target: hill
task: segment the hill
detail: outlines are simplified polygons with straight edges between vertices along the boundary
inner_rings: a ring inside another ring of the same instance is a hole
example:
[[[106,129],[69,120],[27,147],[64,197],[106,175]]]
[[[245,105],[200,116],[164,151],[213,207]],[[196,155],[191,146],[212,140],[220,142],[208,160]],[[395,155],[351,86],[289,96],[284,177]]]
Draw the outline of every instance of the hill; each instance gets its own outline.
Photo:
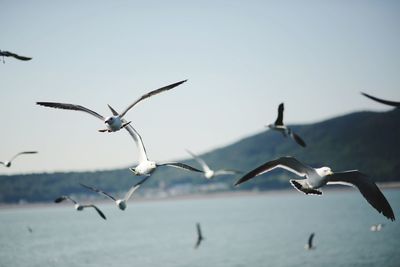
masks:
[[[301,136],[307,142],[307,148],[300,147],[290,139],[285,138],[279,133],[267,130],[241,140],[225,147],[219,148],[200,156],[213,168],[228,168],[248,171],[269,160],[282,156],[291,155],[312,166],[318,167],[326,165],[337,171],[357,169],[369,175],[377,182],[400,181],[400,108],[384,112],[358,112],[307,125],[291,125],[292,129]],[[80,182],[96,186],[109,192],[122,193],[141,178],[135,176],[126,168],[109,171],[58,173],[0,176],[0,202],[7,203],[14,203],[22,200],[30,202],[45,201],[51,201],[60,195],[67,194],[81,195],[91,194],[79,185]],[[232,184],[239,177],[229,176],[222,176],[210,181],[205,179],[199,174],[195,174],[170,168],[159,169],[146,183],[142,191],[154,195],[158,195],[225,190],[248,190],[256,188],[262,190],[282,188],[289,187],[288,178],[294,176],[289,173],[277,170],[272,173],[267,177],[260,177],[233,189]],[[189,159],[183,162],[197,166],[196,162]]]

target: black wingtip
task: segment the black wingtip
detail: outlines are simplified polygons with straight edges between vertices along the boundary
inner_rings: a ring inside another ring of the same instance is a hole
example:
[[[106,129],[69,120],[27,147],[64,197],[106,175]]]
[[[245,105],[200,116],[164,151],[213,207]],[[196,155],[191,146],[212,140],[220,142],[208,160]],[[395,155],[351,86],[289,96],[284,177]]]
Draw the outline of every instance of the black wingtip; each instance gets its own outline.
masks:
[[[59,203],[63,201],[64,199],[64,197],[59,197],[54,200],[55,203]]]

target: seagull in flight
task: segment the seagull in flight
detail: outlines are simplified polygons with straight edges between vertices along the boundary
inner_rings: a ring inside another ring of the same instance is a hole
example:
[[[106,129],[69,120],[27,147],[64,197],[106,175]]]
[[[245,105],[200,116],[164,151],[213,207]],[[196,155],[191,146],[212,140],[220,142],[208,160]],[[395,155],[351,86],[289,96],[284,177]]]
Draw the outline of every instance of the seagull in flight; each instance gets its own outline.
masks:
[[[127,125],[125,128],[134,140],[138,148],[139,152],[139,164],[134,168],[129,168],[133,173],[138,176],[144,175],[149,176],[155,171],[157,167],[164,166],[169,166],[186,170],[198,172],[202,172],[202,171],[183,163],[177,162],[158,163],[149,160],[147,155],[146,150],[141,137],[137,131],[130,125]],[[111,106],[110,108],[115,112],[115,111]]]
[[[306,251],[307,250],[310,250],[315,249],[315,246],[313,246],[313,239],[315,235],[316,234],[312,233],[311,234],[309,237],[308,242],[305,246]]]
[[[361,92],[361,94],[375,101],[383,104],[388,105],[399,108],[400,106],[400,102],[390,101],[391,100],[386,100],[375,97],[365,93]]]
[[[80,183],[83,187],[87,188],[93,191],[103,195],[114,201],[119,209],[124,210],[125,210],[127,206],[127,202],[135,191],[150,177],[148,176],[143,179],[131,187],[130,189],[125,195],[123,199],[117,199],[111,195],[106,192],[101,190],[94,187],[88,186],[84,184]]]
[[[12,57],[16,59],[24,61],[28,61],[32,59],[33,58],[18,55],[14,53],[8,51],[4,51],[0,50],[0,56],[1,56],[3,60],[3,65],[5,62],[4,57]]]
[[[204,240],[204,237],[202,236],[201,227],[200,229],[200,224],[198,223],[196,223],[197,235],[197,240],[195,245],[194,248],[197,249],[202,241]]]
[[[267,162],[249,172],[239,179],[234,185],[238,185],[253,178],[254,177],[265,173],[277,168],[282,168],[304,178],[297,180],[291,179],[290,182],[295,189],[306,194],[313,194],[322,195],[322,191],[317,190],[327,184],[339,184],[357,187],[360,192],[369,203],[373,207],[379,212],[389,219],[393,221],[395,220],[395,216],[391,207],[384,195],[373,181],[366,175],[357,170],[353,170],[342,172],[332,172],[330,167],[313,168],[302,163],[293,157],[282,157],[277,159]]]
[[[10,160],[2,162],[1,160],[0,163],[0,164],[5,166],[6,167],[10,167],[12,163],[12,161],[20,155],[27,154],[35,154],[39,152],[35,151],[25,151],[23,152],[17,153],[17,154],[13,156]]]
[[[85,208],[94,208],[101,217],[105,220],[106,220],[106,217],[101,210],[94,205],[92,204],[82,205],[80,204],[76,201],[70,197],[68,196],[61,196],[54,200],[55,203],[59,203],[63,201],[68,200],[74,203],[76,205],[74,206],[77,211],[81,211]]]
[[[216,176],[222,175],[237,174],[241,173],[240,171],[223,169],[218,170],[214,170],[210,169],[210,168],[203,159],[199,157],[195,154],[188,150],[186,150],[202,167],[204,174],[204,175],[207,179],[211,179],[215,177]]]
[[[143,100],[160,93],[171,89],[178,86],[188,80],[184,80],[152,91],[143,95],[127,107],[123,112],[119,114],[117,113],[113,113],[113,116],[104,117],[96,112],[80,105],[70,104],[66,103],[48,102],[37,102],[36,104],[42,106],[69,110],[82,111],[87,113],[103,121],[106,125],[106,129],[100,129],[99,132],[114,132],[119,130],[127,126],[130,122],[123,121],[123,118],[130,109]],[[113,111],[109,105],[107,106]]]
[[[274,124],[272,124],[268,125],[269,128],[273,130],[275,130],[282,133],[285,137],[289,136],[298,144],[303,147],[306,147],[306,143],[295,133],[290,128],[285,125],[284,125],[283,121],[284,103],[281,103],[278,108],[278,116]]]

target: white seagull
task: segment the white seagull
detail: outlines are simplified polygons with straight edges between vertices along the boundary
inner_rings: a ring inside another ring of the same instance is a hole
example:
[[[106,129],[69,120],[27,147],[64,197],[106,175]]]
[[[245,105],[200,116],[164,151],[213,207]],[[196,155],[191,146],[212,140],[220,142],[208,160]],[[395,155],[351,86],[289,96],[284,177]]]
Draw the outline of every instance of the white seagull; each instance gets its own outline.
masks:
[[[195,154],[188,150],[186,150],[202,167],[204,174],[204,175],[207,179],[211,179],[215,177],[216,176],[222,175],[237,174],[241,173],[240,171],[232,170],[225,169],[215,170],[210,169],[210,168],[203,159],[199,157]]]
[[[200,224],[198,223],[196,223],[197,235],[197,240],[195,245],[194,248],[197,249],[201,243],[204,239],[204,238],[202,234],[201,227],[200,229]]]
[[[383,104],[388,105],[399,108],[400,106],[400,102],[390,101],[391,100],[386,100],[375,97],[365,93],[361,92],[361,94],[375,101]]]
[[[123,199],[117,199],[111,195],[106,192],[101,190],[94,187],[88,186],[84,184],[80,183],[82,186],[107,197],[114,201],[119,209],[124,210],[125,210],[127,206],[127,202],[135,191],[150,177],[148,176],[146,177],[134,185],[133,185],[125,195]]]
[[[315,235],[316,234],[312,233],[311,234],[309,237],[308,242],[305,246],[306,251],[307,250],[310,250],[315,249],[315,246],[313,246],[313,239]]]
[[[152,91],[148,93],[143,95],[130,105],[120,114],[113,114],[113,116],[105,117],[101,115],[94,111],[79,105],[65,103],[47,102],[37,102],[36,104],[43,106],[70,110],[81,111],[88,113],[101,120],[106,124],[106,129],[99,130],[99,132],[114,132],[119,130],[127,126],[131,122],[123,122],[123,118],[129,110],[141,101],[148,98],[152,96],[171,89],[187,81],[188,80],[185,80],[172,84],[166,86]]]
[[[75,206],[74,206],[77,211],[81,211],[85,208],[94,208],[101,217],[105,220],[106,220],[106,218],[102,211],[94,205],[92,204],[82,205],[80,204],[76,201],[71,198],[72,197],[66,196],[61,196],[54,200],[55,203],[59,203],[65,200],[69,200],[75,204]]]
[[[12,161],[20,155],[27,154],[35,154],[39,152],[35,151],[25,151],[23,152],[17,153],[17,154],[13,156],[10,160],[2,162],[1,160],[0,163],[0,164],[4,165],[6,167],[10,167],[12,163]]]
[[[267,125],[270,129],[278,131],[282,133],[285,137],[289,136],[297,143],[301,146],[304,147],[306,147],[306,145],[302,138],[295,133],[288,127],[283,123],[283,117],[284,107],[284,103],[281,103],[278,108],[278,116],[274,124]]]
[[[339,184],[357,187],[366,200],[379,212],[389,219],[393,221],[395,220],[395,216],[391,207],[384,195],[373,181],[367,176],[357,170],[353,170],[333,173],[329,167],[313,168],[302,163],[293,157],[282,157],[275,160],[269,161],[246,174],[235,183],[236,186],[257,176],[270,171],[276,168],[282,168],[306,179],[297,180],[291,179],[290,182],[296,189],[306,194],[316,194],[320,195],[323,193],[318,189],[328,184]]]
[[[28,61],[32,59],[33,58],[18,55],[14,53],[8,51],[4,51],[0,50],[0,55],[3,59],[3,63],[5,63],[4,58],[5,57],[12,57],[16,59],[24,61]]]
[[[189,170],[189,171],[202,172],[202,171],[183,163],[176,162],[158,163],[149,160],[146,151],[141,137],[137,131],[130,125],[127,125],[125,128],[129,133],[134,140],[138,148],[139,152],[139,164],[134,168],[129,168],[134,174],[139,176],[141,175],[145,175],[149,176],[155,171],[157,167],[164,166],[169,166],[177,168]],[[112,107],[109,108],[115,112]]]

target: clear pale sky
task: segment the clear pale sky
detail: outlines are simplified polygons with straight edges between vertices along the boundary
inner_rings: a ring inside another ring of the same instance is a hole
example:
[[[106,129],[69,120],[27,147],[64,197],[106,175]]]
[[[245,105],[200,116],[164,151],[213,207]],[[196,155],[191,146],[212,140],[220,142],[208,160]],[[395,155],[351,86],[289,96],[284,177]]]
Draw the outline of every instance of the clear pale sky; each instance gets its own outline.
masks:
[[[234,142],[249,135],[263,131],[265,125],[275,120],[278,103],[285,102],[285,121],[289,124],[311,123],[356,111],[367,110],[382,111],[391,109],[360,96],[360,90],[382,98],[400,101],[400,1],[134,1],[28,1],[0,0],[1,7],[0,26],[0,49],[34,58],[29,63],[6,58],[6,64],[0,63],[0,112],[2,116],[0,160],[6,160],[17,152],[25,150],[39,150],[39,155],[27,155],[16,160],[10,169],[0,167],[0,174],[107,169],[126,167],[135,163],[137,159],[136,145],[125,130],[110,134],[96,132],[105,125],[99,120],[82,112],[51,109],[35,105],[35,101],[51,101],[81,104],[104,115],[110,115],[107,103],[120,111],[147,91],[185,79],[189,82],[142,102],[129,112],[126,117],[143,137],[150,159],[162,161],[187,158],[186,148],[200,154]]]

